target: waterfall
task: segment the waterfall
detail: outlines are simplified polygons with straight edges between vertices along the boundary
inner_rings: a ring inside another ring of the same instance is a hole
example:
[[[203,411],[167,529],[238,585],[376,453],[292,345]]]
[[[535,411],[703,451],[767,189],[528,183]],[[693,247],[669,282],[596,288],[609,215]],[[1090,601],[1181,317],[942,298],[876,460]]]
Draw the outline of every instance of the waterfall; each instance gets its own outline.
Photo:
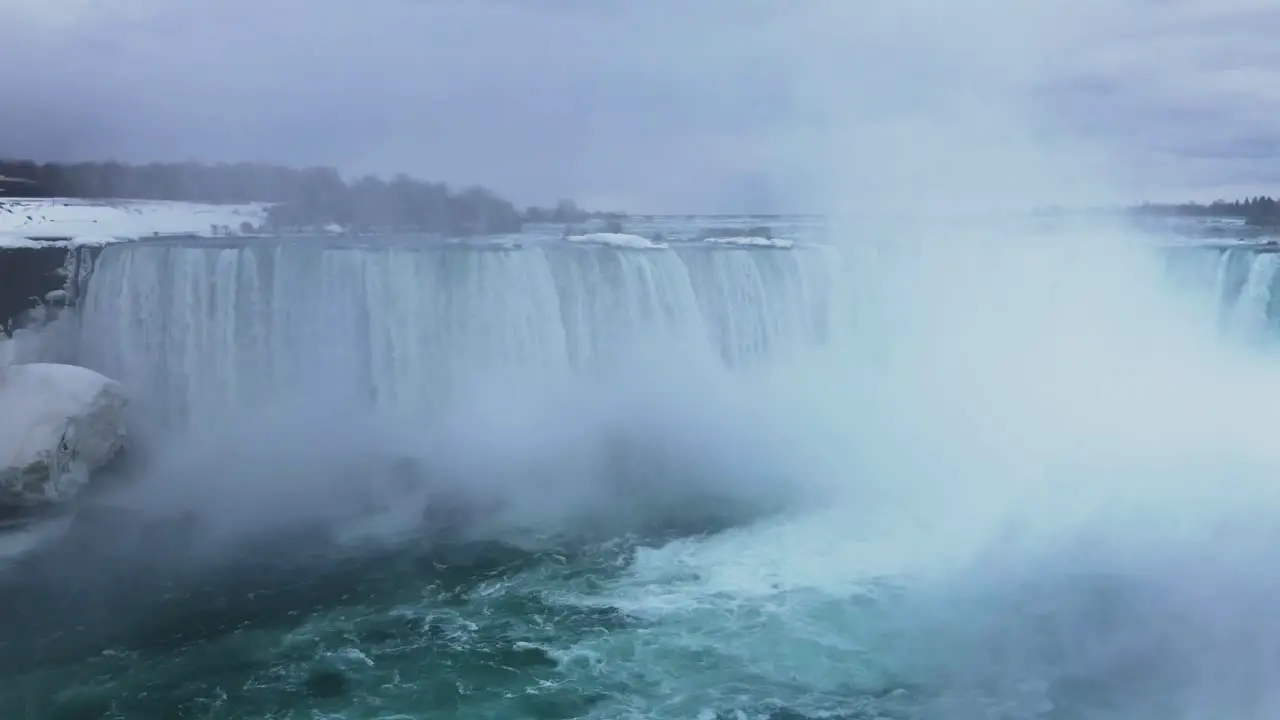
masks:
[[[495,250],[442,246],[408,247],[339,247],[283,241],[230,247],[159,242],[113,245],[102,254],[82,306],[79,345],[83,363],[126,382],[154,422],[187,428],[252,411],[290,393],[343,393],[375,407],[410,411],[447,402],[458,389],[477,383],[551,383],[579,377],[605,378],[647,361],[734,368],[775,352],[800,349],[827,341],[840,324],[833,318],[839,256],[819,248],[789,250],[691,247],[640,251],[605,248],[553,246]]]
[[[1225,248],[1182,248],[1170,251],[1168,266],[1171,278],[1180,292],[1189,296],[1207,310],[1222,333],[1231,338],[1256,346],[1269,344],[1276,330],[1276,322],[1280,317],[1280,292],[1276,292],[1280,277],[1280,254],[1252,247],[1241,246]]]
[[[1280,265],[1280,257],[1271,252],[1256,257],[1251,265],[1247,276],[1229,318],[1229,330],[1234,334],[1244,339],[1258,343],[1267,342],[1271,324],[1269,315],[1272,303],[1272,289],[1277,269]]]

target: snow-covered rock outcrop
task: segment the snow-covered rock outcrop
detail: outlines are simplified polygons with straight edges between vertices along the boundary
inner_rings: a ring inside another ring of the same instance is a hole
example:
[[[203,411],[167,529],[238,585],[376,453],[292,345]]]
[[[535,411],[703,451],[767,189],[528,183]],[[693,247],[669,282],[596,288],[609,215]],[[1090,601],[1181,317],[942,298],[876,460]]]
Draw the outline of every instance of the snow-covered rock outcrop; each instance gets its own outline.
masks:
[[[35,363],[0,367],[0,508],[27,508],[54,504],[70,500],[87,484],[91,473],[111,460],[122,448],[126,437],[124,413],[128,399],[119,383],[89,369],[70,365]]]
[[[579,235],[571,235],[564,237],[566,241],[574,243],[598,245],[617,248],[636,249],[665,249],[669,247],[667,244],[636,235],[626,233],[598,232]]]
[[[753,236],[736,236],[732,237],[711,237],[703,241],[712,244],[740,247],[786,249],[794,248],[795,242],[791,240],[782,238],[772,238]]]

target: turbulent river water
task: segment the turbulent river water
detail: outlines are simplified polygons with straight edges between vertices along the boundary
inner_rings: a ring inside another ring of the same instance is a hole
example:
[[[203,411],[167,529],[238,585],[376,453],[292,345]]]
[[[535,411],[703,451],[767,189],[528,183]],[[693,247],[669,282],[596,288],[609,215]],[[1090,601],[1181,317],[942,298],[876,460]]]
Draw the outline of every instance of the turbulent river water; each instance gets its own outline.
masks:
[[[1270,360],[1277,256],[1251,249],[1157,248],[1105,227],[1080,236],[991,241],[985,233],[937,242],[865,242],[783,249],[683,244],[648,251],[541,241],[478,250],[389,240],[360,245],[292,240],[201,246],[161,242],[110,246],[100,258],[76,324],[78,357],[130,386],[148,456],[105,496],[114,509],[3,577],[2,718],[775,718],[1268,718],[1279,712],[1280,626],[1272,610],[1280,584],[1273,562],[1280,445],[1274,444],[1280,377]],[[452,529],[429,510],[443,491],[452,498]]]

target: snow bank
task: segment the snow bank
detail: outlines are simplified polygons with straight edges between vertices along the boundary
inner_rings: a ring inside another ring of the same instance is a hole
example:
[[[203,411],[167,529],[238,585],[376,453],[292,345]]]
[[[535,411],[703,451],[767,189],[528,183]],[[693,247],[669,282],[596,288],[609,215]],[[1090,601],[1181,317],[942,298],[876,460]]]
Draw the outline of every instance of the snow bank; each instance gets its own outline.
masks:
[[[756,247],[786,249],[791,249],[795,245],[794,241],[780,238],[772,238],[742,236],[738,237],[716,237],[704,239],[706,243],[744,247]]]
[[[34,238],[75,238],[68,245],[101,244],[126,239],[171,235],[189,235],[208,236],[235,235],[258,231],[265,222],[269,203],[225,205],[184,202],[127,200],[99,201],[53,198],[0,199],[0,246],[23,247]]]
[[[127,399],[120,384],[93,371],[78,366],[38,363],[0,367],[0,507],[34,507],[67,501],[74,497],[89,480],[89,474],[106,463],[120,451],[125,439],[124,414]]]
[[[665,249],[670,247],[666,244],[653,241],[641,236],[624,233],[616,233],[601,232],[579,235],[567,236],[565,240],[576,243],[601,245],[613,247],[633,249]]]
[[[67,248],[90,247],[99,247],[114,243],[125,242],[136,238],[129,236],[114,237],[110,236],[83,236],[73,237],[68,240],[37,240],[22,236],[0,233],[0,248],[15,249],[37,249],[53,247]]]

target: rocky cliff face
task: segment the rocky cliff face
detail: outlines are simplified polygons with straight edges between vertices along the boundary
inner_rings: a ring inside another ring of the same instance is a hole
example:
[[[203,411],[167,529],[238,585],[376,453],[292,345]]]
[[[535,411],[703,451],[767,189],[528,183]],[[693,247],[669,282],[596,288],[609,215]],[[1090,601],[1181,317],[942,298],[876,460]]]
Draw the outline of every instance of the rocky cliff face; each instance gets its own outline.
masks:
[[[15,330],[44,324],[62,307],[74,304],[103,245],[146,238],[215,237],[258,232],[265,223],[270,203],[230,205],[184,202],[129,200],[93,200],[73,198],[11,198],[0,196],[0,340],[12,336]],[[75,358],[54,358],[64,362]]]
[[[16,330],[42,324],[54,318],[64,308],[75,305],[92,273],[93,265],[101,250],[100,246],[71,247],[68,242],[55,242],[44,243],[32,242],[14,246],[0,246],[0,336],[11,337]]]

